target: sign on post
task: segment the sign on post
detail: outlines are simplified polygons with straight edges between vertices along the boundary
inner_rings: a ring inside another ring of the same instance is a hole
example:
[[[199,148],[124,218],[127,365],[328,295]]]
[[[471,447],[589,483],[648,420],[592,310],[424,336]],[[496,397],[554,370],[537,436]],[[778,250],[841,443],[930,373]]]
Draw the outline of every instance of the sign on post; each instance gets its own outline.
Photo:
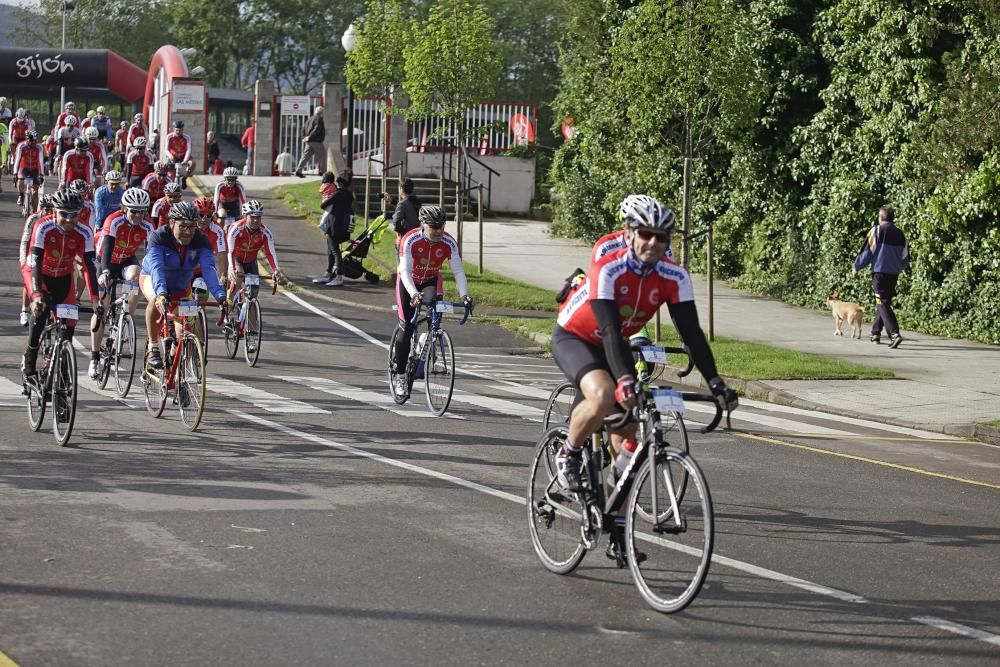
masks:
[[[295,96],[285,95],[281,97],[281,106],[280,110],[281,115],[310,116],[310,96]]]
[[[172,88],[172,110],[174,113],[179,112],[203,112],[205,95],[204,84],[200,82],[175,82]]]

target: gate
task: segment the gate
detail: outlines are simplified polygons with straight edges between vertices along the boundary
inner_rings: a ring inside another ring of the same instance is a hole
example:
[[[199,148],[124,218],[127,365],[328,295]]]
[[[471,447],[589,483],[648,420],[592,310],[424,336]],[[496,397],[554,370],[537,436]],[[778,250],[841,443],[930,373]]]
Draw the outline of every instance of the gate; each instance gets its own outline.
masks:
[[[376,98],[354,98],[354,129],[353,156],[354,172],[361,173],[381,174],[382,165],[377,161],[367,166],[362,166],[370,157],[376,160],[382,160],[382,139],[386,124],[386,116],[381,107],[384,101]],[[342,132],[339,145],[342,153],[347,154],[348,110],[348,99],[342,96],[341,103]]]
[[[273,156],[287,149],[297,164],[303,152],[302,138],[304,126],[316,107],[322,104],[322,96],[299,96],[286,95],[274,97],[273,108],[280,110],[274,117],[273,144]],[[317,168],[314,160],[304,165],[304,171],[313,171]]]

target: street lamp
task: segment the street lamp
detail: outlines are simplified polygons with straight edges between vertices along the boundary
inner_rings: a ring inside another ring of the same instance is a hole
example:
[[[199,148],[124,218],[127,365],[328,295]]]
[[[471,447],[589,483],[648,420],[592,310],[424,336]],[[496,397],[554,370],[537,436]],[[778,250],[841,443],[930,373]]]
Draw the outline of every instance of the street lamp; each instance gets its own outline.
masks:
[[[347,169],[353,172],[354,140],[354,98],[353,91],[348,83],[348,109],[347,146],[346,163]],[[352,22],[342,36],[341,42],[346,54],[349,54],[355,48],[357,39],[355,26]]]
[[[75,9],[76,5],[76,0],[63,0],[62,13],[62,50],[65,51],[66,45],[66,24],[67,20],[66,15],[67,11],[71,11]],[[60,113],[65,109],[65,87],[61,86],[60,107]]]

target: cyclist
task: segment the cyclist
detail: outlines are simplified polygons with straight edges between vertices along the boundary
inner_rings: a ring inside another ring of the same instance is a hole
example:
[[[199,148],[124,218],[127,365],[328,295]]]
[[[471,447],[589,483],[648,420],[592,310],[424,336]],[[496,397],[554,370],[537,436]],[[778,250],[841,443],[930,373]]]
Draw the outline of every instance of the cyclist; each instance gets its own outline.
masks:
[[[93,157],[94,163],[93,182],[98,188],[101,184],[102,175],[108,170],[107,152],[104,145],[100,140],[99,131],[94,127],[88,127],[84,133],[87,144],[87,149]]]
[[[8,154],[11,155],[19,144],[26,140],[26,136],[31,127],[27,118],[27,111],[23,108],[19,108],[14,117],[9,123],[8,127],[9,131],[9,149]]]
[[[64,185],[78,179],[89,183],[93,175],[94,165],[93,157],[88,150],[88,145],[85,139],[79,138],[76,143],[74,150],[65,154],[60,164],[59,177],[59,183]]]
[[[109,308],[110,294],[106,292],[111,280],[126,281],[136,281],[139,275],[139,264],[135,254],[155,230],[153,224],[146,214],[150,203],[148,194],[140,188],[130,188],[123,193],[121,204],[122,213],[106,220],[98,233],[96,244],[99,255],[100,274],[97,279],[102,290],[101,307],[92,317],[91,328],[98,327],[92,334],[92,349],[88,375],[93,379],[98,378],[100,352],[103,335],[103,319],[101,311]],[[134,294],[129,297],[128,309],[130,314],[134,313],[138,299],[138,295]]]
[[[172,124],[172,133],[167,137],[166,150],[170,166],[174,173],[173,178],[179,179],[182,190],[186,187],[186,175],[193,166],[191,155],[192,142],[190,136],[184,133],[184,122],[176,119]]]
[[[58,133],[58,130],[70,124],[67,120],[71,117],[74,119],[72,124],[76,125],[78,121],[75,103],[71,101],[67,101],[64,106],[64,110],[59,115],[53,130],[53,133]]]
[[[171,182],[166,184],[163,190],[163,196],[155,201],[150,214],[155,228],[158,229],[169,224],[168,218],[170,209],[173,205],[181,200],[182,191],[179,183]]]
[[[248,274],[259,275],[257,262],[257,258],[261,249],[265,252],[274,280],[279,280],[281,273],[277,260],[272,232],[262,223],[263,205],[257,200],[248,200],[242,207],[245,216],[229,227],[226,237],[226,244],[228,248],[229,281],[228,292],[230,297],[242,288],[244,275]],[[257,288],[253,288],[254,296]]]
[[[111,170],[104,175],[104,184],[94,192],[94,202],[96,210],[96,221],[95,226],[102,226],[109,216],[118,213],[124,193],[121,185],[122,175],[119,171]]]
[[[223,180],[216,185],[213,200],[218,216],[224,219],[226,226],[238,217],[241,209],[247,200],[246,193],[242,185],[238,181],[238,170],[234,167],[227,167],[223,172]]]
[[[95,115],[92,120],[90,127],[97,128],[99,139],[106,147],[110,146],[113,136],[113,122],[110,117],[106,114],[106,108],[103,106],[98,106]]]
[[[155,201],[164,196],[166,187],[173,181],[168,177],[167,165],[158,160],[153,166],[153,171],[145,176],[142,182],[141,187],[148,192],[152,201]]]
[[[114,147],[116,159],[121,169],[125,170],[126,158],[130,145],[127,140],[128,129],[129,125],[128,122],[123,120],[119,125],[119,129],[115,132],[114,139]]]
[[[68,184],[67,189],[79,195],[82,201],[82,206],[79,212],[78,222],[82,224],[86,224],[94,230],[100,226],[100,222],[97,217],[97,212],[96,207],[91,200],[91,188],[89,184],[82,179],[75,179]]]
[[[53,218],[39,222],[34,226],[27,264],[30,269],[31,319],[27,344],[22,363],[22,370],[26,378],[35,374],[39,342],[53,305],[65,303],[75,305],[76,292],[73,283],[73,268],[75,259],[81,256],[86,267],[86,279],[92,302],[97,303],[95,264],[93,233],[88,227],[77,223],[77,217],[82,201],[77,194],[67,191],[58,191],[52,197],[52,203],[55,213]],[[67,320],[66,336],[71,339],[75,330],[76,320]]]
[[[397,270],[396,293],[397,310],[403,335],[397,339],[394,367],[397,372],[405,368],[410,349],[410,342],[414,326],[411,321],[422,300],[426,301],[443,296],[443,289],[440,269],[445,260],[449,261],[458,290],[466,307],[471,309],[473,301],[468,292],[465,274],[457,243],[451,235],[444,231],[445,213],[441,207],[426,205],[420,208],[418,214],[419,227],[411,230],[402,236],[399,243],[399,262]],[[395,390],[400,394],[405,394],[407,390],[404,374],[400,372],[396,379],[402,384]]]
[[[56,139],[56,158],[61,158],[63,155],[73,151],[82,135],[77,126],[77,118],[72,115],[68,115],[65,120],[66,124],[53,132]]]
[[[147,142],[145,137],[139,137],[132,144],[133,148],[127,154],[124,167],[125,173],[125,179],[130,187],[141,187],[143,181],[148,174],[152,173],[155,159],[153,155],[147,149]]]
[[[647,195],[630,195],[621,202],[619,214],[626,227],[626,246],[607,255],[591,266],[585,281],[572,291],[561,307],[552,341],[553,356],[566,377],[577,387],[577,401],[571,413],[567,440],[556,458],[559,481],[570,490],[579,490],[582,446],[618,403],[627,410],[634,406],[636,385],[634,362],[626,340],[652,318],[663,303],[667,305],[681,338],[688,347],[694,362],[722,407],[736,407],[736,396],[718,375],[714,358],[699,324],[689,274],[665,256],[675,222],[675,213]],[[617,456],[616,466],[619,473],[623,472],[637,447],[633,425],[612,440]]]
[[[157,321],[167,310],[169,301],[189,297],[194,265],[199,265],[209,290],[215,296],[224,312],[227,306],[226,295],[217,275],[212,251],[208,239],[197,230],[198,212],[194,205],[181,201],[171,208],[168,226],[155,231],[149,239],[139,278],[140,288],[148,303],[145,314],[145,319],[148,335],[148,364],[156,370],[164,367],[158,344],[160,331]]]
[[[126,139],[127,145],[134,145],[135,140],[140,137],[147,138],[148,134],[146,126],[143,121],[143,113],[136,113],[133,117],[133,122],[129,127],[127,132]]]
[[[198,223],[199,229],[209,240],[215,254],[217,272],[224,284],[228,281],[228,255],[225,230],[215,222],[215,208],[211,198],[204,196],[193,201],[198,213]],[[195,276],[200,275],[200,267],[196,267]]]
[[[44,182],[43,173],[44,157],[42,146],[37,143],[37,133],[30,129],[26,134],[26,140],[18,145],[13,159],[12,172],[16,180],[18,192],[17,205],[22,206],[25,193],[25,179],[33,179],[33,191],[37,193],[39,186]]]
[[[28,263],[29,249],[32,239],[32,232],[39,221],[43,219],[52,219],[53,215],[52,204],[52,195],[45,194],[41,197],[39,210],[27,216],[23,230],[19,250],[19,264],[22,277],[22,307],[20,317],[20,326],[27,326],[30,318],[29,308],[30,302],[29,296],[31,284],[30,267]]]

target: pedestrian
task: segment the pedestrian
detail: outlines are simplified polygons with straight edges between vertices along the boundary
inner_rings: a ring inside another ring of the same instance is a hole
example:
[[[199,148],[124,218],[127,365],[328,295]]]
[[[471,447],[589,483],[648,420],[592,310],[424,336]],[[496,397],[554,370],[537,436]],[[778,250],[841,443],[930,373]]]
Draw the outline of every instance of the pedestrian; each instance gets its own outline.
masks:
[[[206,173],[214,173],[215,164],[220,158],[220,149],[214,131],[208,131],[206,137],[207,162],[206,167]]]
[[[855,261],[853,273],[857,275],[859,271],[870,264],[872,268],[872,282],[877,312],[871,331],[871,343],[880,343],[883,325],[890,336],[889,348],[897,348],[903,340],[892,305],[896,290],[899,274],[909,266],[909,259],[907,243],[903,232],[894,225],[894,209],[890,206],[881,206],[878,215],[878,223],[867,234],[865,243]]]
[[[415,185],[412,179],[407,178],[400,182],[398,189],[399,196],[390,225],[397,235],[397,246],[400,238],[409,231],[419,227],[418,214],[422,203],[414,193]],[[383,193],[383,197],[389,206],[393,205],[392,197],[387,193]]]
[[[246,163],[248,166],[243,172],[249,176],[253,170],[253,157],[255,142],[255,119],[251,119],[250,124],[245,130],[241,138],[241,145],[246,151]]]
[[[304,178],[303,168],[311,159],[315,159],[317,164],[317,173],[324,173],[326,169],[325,128],[323,117],[323,106],[317,106],[313,114],[306,123],[303,130],[303,153],[296,167],[295,175],[300,178]]]
[[[327,212],[321,225],[325,222],[325,232],[327,236],[328,262],[326,273],[322,279],[315,279],[314,282],[321,282],[327,286],[343,286],[342,267],[342,261],[340,245],[349,239],[354,212],[353,208],[354,196],[348,185],[347,181],[342,175],[335,178],[335,191],[321,203],[321,207]],[[324,184],[320,187],[321,196],[325,192],[329,192],[327,178],[332,176],[332,172],[327,172],[324,176]]]
[[[289,147],[284,147],[281,153],[279,153],[275,160],[274,167],[279,176],[289,176],[295,170],[295,161]],[[331,172],[327,172],[327,174],[331,174]]]

